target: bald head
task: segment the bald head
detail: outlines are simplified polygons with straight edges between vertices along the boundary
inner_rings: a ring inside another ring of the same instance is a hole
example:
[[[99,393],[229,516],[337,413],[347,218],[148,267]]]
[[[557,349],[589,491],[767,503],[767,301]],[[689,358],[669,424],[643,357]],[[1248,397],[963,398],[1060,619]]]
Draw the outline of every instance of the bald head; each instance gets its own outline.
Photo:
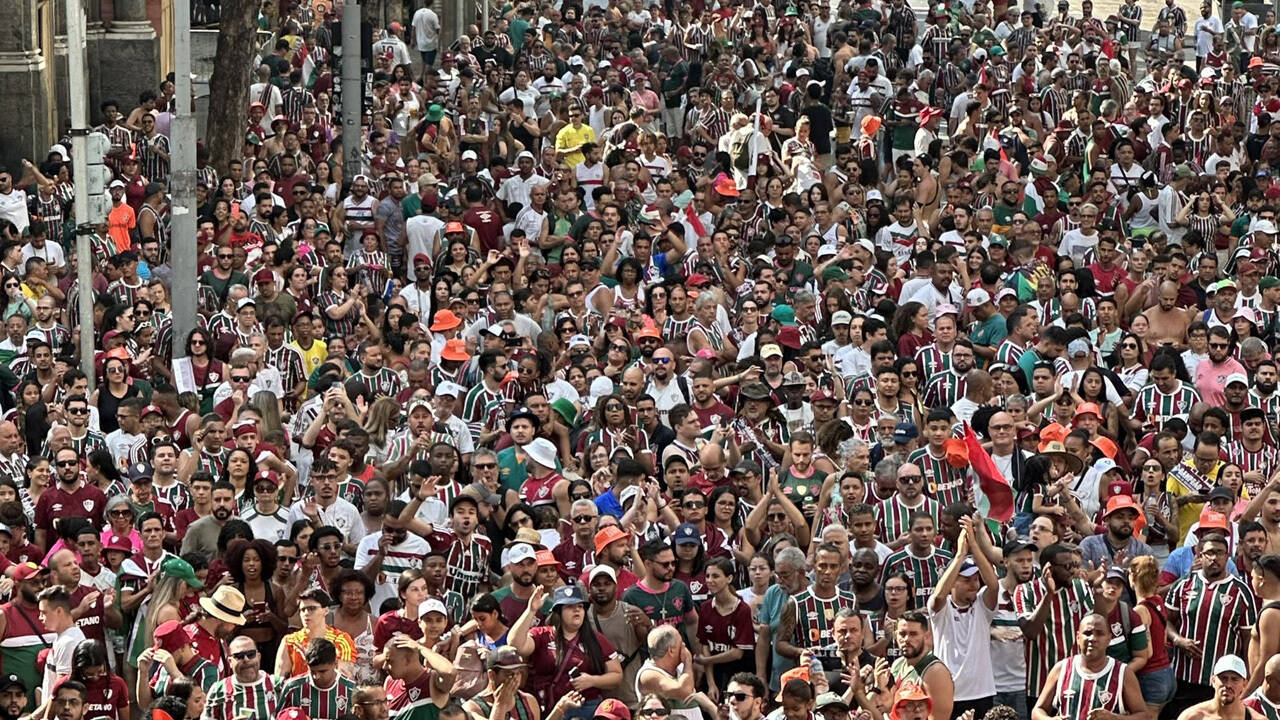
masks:
[[[704,467],[709,465],[713,467],[722,466],[725,462],[723,449],[717,444],[706,444],[699,452],[699,463]]]

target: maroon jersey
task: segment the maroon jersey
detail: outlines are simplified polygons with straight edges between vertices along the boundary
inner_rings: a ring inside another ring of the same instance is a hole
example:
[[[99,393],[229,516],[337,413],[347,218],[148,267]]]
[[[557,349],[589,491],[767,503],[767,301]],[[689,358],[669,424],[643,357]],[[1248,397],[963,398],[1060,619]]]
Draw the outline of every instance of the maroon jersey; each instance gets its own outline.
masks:
[[[708,654],[717,654],[737,648],[752,652],[755,645],[755,633],[752,621],[750,606],[740,600],[734,610],[726,616],[716,609],[714,598],[709,598],[698,607],[698,638],[708,650]]]
[[[421,639],[423,635],[418,622],[408,619],[399,611],[392,611],[384,614],[379,617],[374,629],[374,642],[377,649],[381,651],[394,635],[398,633],[406,635],[414,639]]]
[[[82,720],[119,720],[128,718],[129,695],[127,686],[122,678],[113,674],[107,674],[90,683],[86,683],[87,694],[83,708]]]
[[[594,563],[594,549],[581,547],[570,539],[559,544],[552,551],[553,556],[560,562],[561,566],[558,571],[562,579],[566,582],[571,582],[589,566]]]
[[[52,522],[55,517],[80,517],[90,519],[95,526],[102,526],[106,497],[102,490],[90,485],[83,485],[70,494],[57,485],[53,485],[42,494],[35,508],[35,526],[48,531],[52,531]]]
[[[573,691],[572,676],[579,674],[598,675],[604,671],[604,667],[592,668],[578,638],[566,641],[564,647],[556,647],[556,630],[548,625],[530,628],[530,636],[534,644],[534,650],[528,659],[530,666],[524,690],[540,698],[544,707],[555,705],[555,700]],[[615,655],[615,649],[603,634],[597,632],[596,636],[602,651],[602,662],[606,662]],[[588,701],[600,698],[600,689],[591,688],[581,692]]]
[[[500,217],[493,211],[483,207],[475,207],[467,210],[463,215],[462,222],[475,231],[481,247],[481,254],[486,254],[491,250],[502,250],[505,246],[503,239],[503,223]]]
[[[71,595],[70,603],[72,608],[77,608],[87,595],[97,592],[98,596],[91,606],[76,620],[76,624],[81,630],[87,639],[96,640],[106,646],[105,633],[105,604],[100,591],[93,587],[81,585]],[[87,706],[84,720],[90,720]],[[126,697],[125,703],[127,707],[128,702]]]

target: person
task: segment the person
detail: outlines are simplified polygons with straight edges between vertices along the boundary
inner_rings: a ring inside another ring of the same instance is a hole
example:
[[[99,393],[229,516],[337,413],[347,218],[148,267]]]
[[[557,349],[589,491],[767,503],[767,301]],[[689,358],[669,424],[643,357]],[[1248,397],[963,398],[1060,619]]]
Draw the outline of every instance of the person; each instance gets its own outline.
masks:
[[[220,678],[208,693],[206,701],[206,716],[214,720],[230,720],[248,714],[263,717],[272,717],[280,707],[277,684],[274,678],[260,668],[260,654],[254,642],[247,636],[241,635],[232,638],[228,645],[229,657],[232,670],[231,674]]]
[[[999,600],[1000,587],[994,567],[985,552],[977,534],[987,532],[977,515],[961,517],[962,530],[955,555],[932,592],[928,604],[934,637],[934,651],[947,669],[952,669],[955,684],[953,715],[973,710],[975,715],[984,714],[992,707],[995,694],[994,677],[991,671],[991,628]]]
[[[77,646],[85,639],[85,635],[76,624],[71,612],[70,594],[58,584],[42,590],[38,597],[40,620],[47,632],[57,636],[44,663],[44,678],[37,694],[37,701],[43,703],[52,699],[55,684],[61,676],[70,675],[73,665],[73,657]]]
[[[314,637],[303,654],[307,669],[304,674],[296,675],[283,683],[278,690],[279,704],[285,707],[305,707],[313,720],[335,720],[351,706],[356,692],[356,683],[338,672],[338,652],[334,643],[323,637]]]
[[[275,661],[276,675],[291,678],[307,674],[306,653],[317,639],[326,639],[335,647],[336,663],[351,664],[355,657],[355,642],[348,633],[329,626],[326,620],[327,609],[334,603],[323,589],[317,587],[304,590],[298,597],[297,605],[299,615],[303,621],[303,628],[285,636],[280,645]]]
[[[1040,579],[1020,585],[1014,597],[1014,609],[1019,614],[1018,623],[1027,641],[1027,696],[1039,699],[1050,670],[1059,662],[1067,657],[1079,623],[1093,609],[1094,597],[1090,584],[1076,575],[1081,566],[1079,551],[1073,546],[1057,543],[1042,549],[1039,558],[1041,567],[1046,570]]]
[[[1246,696],[1244,690],[1247,680],[1247,669],[1243,659],[1236,655],[1228,654],[1218,658],[1213,665],[1211,679],[1213,691],[1211,698],[1193,705],[1185,710],[1178,716],[1180,720],[1213,720],[1218,718],[1247,716],[1250,710],[1244,703]]]
[[[603,699],[600,692],[616,686],[622,679],[622,668],[611,643],[586,622],[587,599],[578,585],[563,585],[551,594],[552,612],[547,625],[531,627],[538,608],[542,606],[545,592],[541,586],[535,587],[525,611],[513,625],[508,637],[521,656],[531,660],[529,685],[542,695],[541,706],[553,706],[552,700],[576,689],[584,698],[581,707],[570,713],[571,717],[592,717]]]
[[[170,620],[157,627],[153,634],[155,644],[141,653],[138,659],[138,670],[135,694],[139,706],[148,706],[156,695],[163,696],[172,683],[186,680],[207,694],[219,677],[219,671],[212,663],[198,654],[189,634],[180,621]]]
[[[49,572],[29,562],[17,566],[11,577],[15,586],[12,600],[0,608],[0,636],[10,641],[0,645],[0,663],[18,675],[27,689],[29,706],[35,707],[35,690],[42,685],[42,675],[38,670],[37,658],[40,651],[51,646],[57,636],[45,628],[40,618],[39,593],[45,589]]]
[[[1110,626],[1105,617],[1090,613],[1079,622],[1077,633],[1077,652],[1058,662],[1050,671],[1032,713],[1033,720],[1063,717],[1078,720],[1099,716],[1101,711],[1120,718],[1142,720],[1148,717],[1136,676],[1126,665],[1106,655],[1111,636]]]
[[[835,545],[824,543],[818,546],[814,554],[814,583],[792,598],[790,603],[784,605],[778,631],[776,648],[779,655],[798,660],[803,650],[809,650],[812,656],[825,663],[835,662],[834,648],[829,642],[836,613],[841,607],[856,605],[856,600],[850,591],[838,589],[837,583],[844,561],[844,553]]]
[[[431,649],[404,635],[396,635],[384,651],[388,677],[399,682],[387,696],[390,715],[400,720],[436,720],[449,702],[449,692],[454,671],[452,663]]]

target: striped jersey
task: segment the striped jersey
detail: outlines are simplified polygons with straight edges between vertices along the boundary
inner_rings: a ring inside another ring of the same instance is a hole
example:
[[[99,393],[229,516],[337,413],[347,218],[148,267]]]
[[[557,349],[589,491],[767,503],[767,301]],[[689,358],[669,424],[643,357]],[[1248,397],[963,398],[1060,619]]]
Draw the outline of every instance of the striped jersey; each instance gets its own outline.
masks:
[[[1194,403],[1200,401],[1200,396],[1194,388],[1187,384],[1179,381],[1179,387],[1171,393],[1163,393],[1153,384],[1146,385],[1139,392],[1134,407],[1134,417],[1139,420],[1148,420],[1154,423],[1158,428],[1162,428],[1165,421],[1174,416],[1186,416]]]
[[[1084,666],[1084,658],[1080,655],[1072,655],[1059,663],[1059,676],[1052,700],[1057,711],[1054,716],[1068,720],[1088,720],[1091,710],[1100,709],[1123,715],[1126,711],[1123,700],[1123,685],[1125,664],[1108,657],[1103,668],[1096,672],[1089,672]]]
[[[1082,578],[1074,578],[1068,586],[1058,588],[1051,601],[1051,608],[1042,633],[1036,637],[1027,639],[1025,652],[1027,665],[1027,696],[1037,696],[1053,666],[1070,655],[1075,643],[1076,629],[1080,620],[1092,611],[1094,604],[1094,597],[1091,586]],[[1041,578],[1019,585],[1014,592],[1014,608],[1020,617],[1030,618],[1041,600],[1048,592],[1045,580]]]
[[[432,674],[431,670],[426,670],[415,680],[406,682],[388,677],[384,684],[388,700],[390,718],[397,720],[438,720],[440,708],[432,702],[430,682]]]
[[[214,684],[218,682],[219,674],[217,667],[201,656],[196,655],[188,668],[179,668],[185,676],[197,684],[207,693],[211,690]],[[163,664],[156,663],[150,681],[153,695],[158,697],[164,694],[168,686],[175,679],[168,671]]]
[[[946,456],[934,456],[927,445],[912,452],[908,457],[908,462],[920,467],[924,476],[924,492],[930,497],[936,500],[940,507],[945,507],[950,504],[967,501],[970,480],[967,466],[958,468],[953,466],[947,461]]]
[[[1020,357],[1025,351],[1025,347],[1017,345],[1012,339],[1006,338],[997,348],[994,362],[1004,364],[1012,367],[1017,365]]]
[[[877,531],[879,539],[883,542],[888,543],[897,539],[909,530],[911,513],[918,511],[928,512],[936,521],[939,514],[940,507],[936,501],[928,497],[923,497],[921,503],[914,505],[908,505],[903,502],[898,494],[879,503],[876,507]]]
[[[1260,714],[1268,720],[1280,720],[1280,704],[1273,702],[1266,697],[1263,687],[1260,687],[1244,701],[1245,706]]]
[[[359,313],[353,305],[345,316],[334,318],[327,313],[329,309],[337,308],[346,303],[350,296],[350,292],[346,291],[340,293],[329,290],[319,294],[316,299],[316,307],[321,310],[326,330],[326,339],[336,337],[345,337],[354,333],[359,319]]]
[[[488,579],[489,560],[492,552],[492,544],[489,538],[481,534],[473,533],[469,540],[465,541],[458,537],[451,528],[439,528],[425,539],[433,549],[446,553],[447,569],[444,588],[457,592],[469,602],[474,596],[480,583]]]
[[[467,393],[463,403],[462,411],[459,415],[463,421],[467,423],[474,441],[478,442],[481,432],[487,427],[499,427],[505,415],[503,411],[504,405],[504,399],[501,388],[497,391],[490,391],[482,381]]]
[[[219,680],[209,692],[207,696],[203,720],[273,720],[280,706],[278,701],[276,681],[268,674],[260,671],[259,679],[250,684],[240,684],[233,675]]]
[[[924,607],[946,568],[954,557],[953,553],[945,549],[931,547],[928,556],[920,557],[911,552],[910,545],[889,556],[885,561],[882,573],[881,583],[893,574],[903,573],[910,579],[916,599],[915,607]]]
[[[1262,444],[1258,450],[1252,451],[1246,448],[1242,440],[1236,440],[1229,443],[1226,447],[1227,461],[1239,465],[1245,473],[1256,471],[1261,473],[1264,478],[1269,478],[1280,462],[1280,451],[1274,445]]]
[[[922,347],[917,351],[914,359],[921,375],[921,380],[927,383],[933,375],[951,368],[951,352],[940,349],[934,342]]]
[[[353,681],[338,674],[333,685],[327,689],[318,687],[309,673],[287,680],[279,690],[279,703],[281,707],[297,707],[302,709],[311,720],[335,720],[339,717],[353,712],[355,695],[357,688]]]
[[[1219,658],[1229,654],[1244,656],[1246,648],[1241,645],[1241,630],[1254,626],[1258,617],[1258,602],[1247,582],[1229,574],[1216,581],[1206,580],[1202,571],[1193,573],[1177,582],[1168,594],[1167,607],[1181,610],[1180,634],[1193,640],[1204,652],[1199,658],[1180,651],[1174,658],[1175,677],[1180,682],[1209,685],[1212,675],[1212,668]]]
[[[843,608],[857,608],[857,598],[847,590],[837,589],[834,595],[828,598],[819,598],[811,586],[791,598],[795,608],[795,623],[792,642],[795,646],[814,650],[815,655],[836,658],[836,648],[832,635],[836,613]]]
[[[394,398],[405,388],[405,384],[399,374],[387,367],[379,367],[372,376],[366,374],[362,368],[353,378],[362,382],[375,394]]]
[[[965,379],[952,369],[948,369],[933,374],[927,382],[922,397],[924,405],[929,408],[949,408],[959,399],[965,395],[967,387]]]

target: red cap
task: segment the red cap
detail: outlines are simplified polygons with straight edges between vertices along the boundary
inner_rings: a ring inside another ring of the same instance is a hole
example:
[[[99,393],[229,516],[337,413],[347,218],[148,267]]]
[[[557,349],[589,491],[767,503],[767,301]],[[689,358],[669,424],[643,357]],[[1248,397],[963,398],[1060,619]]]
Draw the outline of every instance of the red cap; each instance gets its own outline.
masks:
[[[129,538],[116,535],[111,535],[103,545],[103,551],[117,551],[132,554],[133,550],[132,544]]]
[[[183,647],[190,645],[192,641],[191,637],[181,622],[176,620],[168,620],[153,630],[154,648],[166,650],[171,653]]]
[[[828,401],[834,401],[836,398],[831,392],[824,389],[817,389],[810,397],[810,402],[813,403]]]
[[[609,720],[631,720],[632,717],[630,711],[625,704],[618,700],[613,698],[607,698],[598,705],[594,713],[594,717],[599,718],[603,717]]]
[[[26,562],[18,565],[12,577],[15,582],[22,582],[31,578],[48,572],[48,568],[42,567],[30,562]]]
[[[424,264],[430,265],[432,261],[428,255],[424,253],[417,253],[413,258],[413,265]]]
[[[1126,480],[1118,479],[1108,484],[1107,489],[1107,499],[1117,496],[1123,495],[1132,497],[1134,491],[1131,483]]]
[[[269,268],[261,268],[255,272],[252,279],[255,284],[268,283],[274,283],[275,279],[274,274]]]
[[[457,232],[462,233],[466,233],[466,227],[460,222],[454,221],[448,223],[445,228],[445,234]]]
[[[777,333],[776,338],[778,343],[786,347],[793,349],[799,349],[802,345],[802,340],[798,328],[794,326],[783,326]]]
[[[144,418],[149,415],[156,414],[163,416],[163,411],[157,406],[153,404],[145,406],[140,413],[140,418]]]
[[[711,278],[701,273],[693,273],[686,279],[686,285],[694,287],[701,287],[710,283]]]

